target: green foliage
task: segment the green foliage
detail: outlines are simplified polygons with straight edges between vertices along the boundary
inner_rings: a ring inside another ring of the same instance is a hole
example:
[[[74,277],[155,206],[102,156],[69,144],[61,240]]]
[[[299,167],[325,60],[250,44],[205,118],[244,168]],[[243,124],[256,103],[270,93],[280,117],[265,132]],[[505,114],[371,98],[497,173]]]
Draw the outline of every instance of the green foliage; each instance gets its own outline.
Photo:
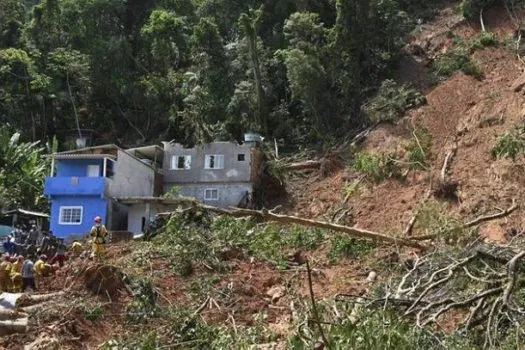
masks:
[[[482,79],[484,75],[482,70],[478,64],[474,62],[470,59],[470,54],[465,48],[461,47],[456,47],[450,50],[435,63],[435,67],[437,74],[446,77],[450,76],[456,72],[460,71],[477,79]]]
[[[375,121],[384,121],[395,122],[408,110],[422,105],[426,103],[426,98],[421,93],[407,85],[398,85],[394,80],[384,80],[377,94],[366,106],[366,111],[370,118]]]
[[[147,278],[142,278],[136,277],[130,281],[130,287],[133,292],[133,299],[126,309],[126,321],[131,324],[138,324],[155,315],[157,311],[156,304],[156,293],[154,290],[154,286],[151,280]]]
[[[184,344],[184,348],[199,349],[227,349],[231,348],[246,349],[259,344],[272,342],[276,340],[276,335],[265,325],[263,315],[256,314],[251,327],[238,325],[234,331],[229,329],[225,325],[219,326],[205,322],[198,316],[193,315],[193,310],[181,306],[165,308],[161,315],[151,317],[147,320],[154,324],[163,324],[163,327],[145,332],[125,332],[122,336],[104,343],[100,348],[108,350],[116,348],[121,349],[157,349],[165,345],[168,340],[170,344]]]
[[[436,235],[440,239],[447,243],[455,243],[463,241],[469,238],[472,233],[463,228],[463,224],[460,218],[450,213],[445,203],[441,203],[435,200],[428,200],[420,205],[418,213],[418,220],[416,221],[415,228],[420,229],[423,235]]]
[[[432,140],[432,136],[427,129],[421,126],[415,126],[412,135],[413,135],[412,140],[410,144],[407,148],[410,166],[413,169],[424,169],[428,166],[429,162],[428,154],[430,153],[430,149]]]
[[[343,193],[345,197],[349,197],[349,198],[360,195],[363,191],[363,189],[361,183],[362,182],[360,179],[356,179],[351,182],[344,185],[343,189]]]
[[[373,181],[377,183],[392,177],[398,177],[400,174],[400,169],[394,157],[383,154],[377,154],[369,152],[358,152],[353,160],[353,168],[357,171],[363,173]]]
[[[341,235],[335,235],[330,237],[330,250],[328,253],[328,257],[331,263],[334,263],[343,258],[358,258],[372,251],[376,247],[373,243],[364,241],[362,240],[358,240]]]
[[[440,58],[436,62],[434,67],[438,75],[441,76],[447,77],[458,71],[460,71],[477,79],[480,80],[485,76],[479,64],[470,58],[471,54],[478,50],[485,48],[485,47],[496,46],[498,42],[496,35],[491,32],[482,32],[465,41],[459,38],[454,38],[455,45],[450,49]]]
[[[516,126],[510,131],[499,137],[496,142],[494,146],[492,147],[491,152],[493,158],[508,158],[514,161],[525,151],[525,127],[521,124]]]
[[[359,307],[357,313],[355,322],[351,320],[349,316],[338,318],[336,322],[324,325],[324,332],[333,349],[354,349],[358,350],[381,349],[475,349],[464,337],[450,336],[438,333],[432,334],[421,328],[415,327],[404,319],[400,317],[391,308],[377,309]],[[313,349],[317,340],[315,327],[312,323],[308,328],[301,329],[288,338],[288,347],[292,349]],[[325,312],[325,316],[329,316],[329,312]],[[350,315],[350,309],[345,314]],[[327,305],[329,311],[331,305]]]
[[[44,178],[49,172],[49,163],[43,156],[44,152],[44,148],[40,147],[39,142],[23,142],[20,140],[21,136],[18,132],[14,132],[9,125],[2,125],[0,128],[0,207],[9,208],[22,207],[28,209],[34,209],[45,210],[47,203],[43,194]]]
[[[219,137],[223,139],[241,139],[243,132],[261,130],[268,139],[286,139],[288,144],[316,142],[320,137],[338,137],[366,123],[366,115],[361,112],[362,101],[393,72],[399,52],[421,11],[432,12],[433,6],[406,0],[366,1],[291,1],[162,0],[132,2],[108,0],[49,0],[33,1],[5,0],[0,3],[0,112],[2,120],[23,131],[23,137],[34,141],[49,139],[56,134],[62,145],[78,127],[92,129],[100,136],[99,143],[115,140],[127,145],[175,139],[187,144],[203,142]]]
[[[470,49],[471,51],[480,50],[486,47],[490,47],[495,46],[498,44],[498,40],[496,34],[492,32],[488,31],[482,31],[470,39],[469,42]]]
[[[84,305],[84,308],[85,318],[93,322],[97,322],[98,321],[103,317],[104,313],[104,309],[102,304],[98,303],[91,305]]]
[[[462,0],[461,5],[460,3],[461,10],[465,18],[472,19],[476,19],[480,16],[480,11],[494,5],[497,2],[494,0]]]
[[[151,257],[160,255],[168,259],[174,272],[184,277],[192,276],[195,266],[203,263],[219,271],[225,267],[225,261],[239,252],[245,252],[258,259],[266,261],[283,268],[287,266],[287,254],[289,250],[301,248],[306,249],[314,249],[325,239],[325,232],[318,229],[309,229],[297,226],[285,227],[273,223],[255,224],[249,220],[241,219],[237,220],[225,217],[209,217],[200,211],[195,213],[172,217],[158,235],[150,242],[146,242],[143,247],[131,253],[129,259],[138,266],[147,268],[151,262]]]

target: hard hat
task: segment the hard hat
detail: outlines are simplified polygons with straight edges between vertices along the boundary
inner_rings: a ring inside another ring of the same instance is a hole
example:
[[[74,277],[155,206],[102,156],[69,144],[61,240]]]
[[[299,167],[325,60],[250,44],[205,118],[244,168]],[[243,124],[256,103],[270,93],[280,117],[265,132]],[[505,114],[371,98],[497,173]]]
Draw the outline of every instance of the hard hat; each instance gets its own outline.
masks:
[[[101,222],[102,220],[103,219],[99,216],[96,216],[94,220],[96,222]]]

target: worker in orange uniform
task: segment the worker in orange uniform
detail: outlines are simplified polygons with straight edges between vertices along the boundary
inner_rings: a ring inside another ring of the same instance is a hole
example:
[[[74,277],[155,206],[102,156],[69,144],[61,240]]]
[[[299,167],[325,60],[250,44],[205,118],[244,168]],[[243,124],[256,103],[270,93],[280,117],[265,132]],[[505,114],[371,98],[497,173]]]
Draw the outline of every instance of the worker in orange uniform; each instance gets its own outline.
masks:
[[[24,260],[24,256],[18,256],[15,260],[11,265],[10,277],[12,288],[12,292],[14,293],[18,293],[22,291],[22,275],[21,273]]]
[[[92,252],[91,257],[96,257],[100,258],[103,255],[106,242],[106,238],[108,234],[106,227],[102,224],[102,220],[100,216],[96,216],[94,222],[95,220],[95,225],[91,228],[90,235],[92,238]]]
[[[3,257],[3,261],[0,264],[0,292],[9,292],[11,288],[10,272],[11,270],[11,260],[9,254],[6,253]]]

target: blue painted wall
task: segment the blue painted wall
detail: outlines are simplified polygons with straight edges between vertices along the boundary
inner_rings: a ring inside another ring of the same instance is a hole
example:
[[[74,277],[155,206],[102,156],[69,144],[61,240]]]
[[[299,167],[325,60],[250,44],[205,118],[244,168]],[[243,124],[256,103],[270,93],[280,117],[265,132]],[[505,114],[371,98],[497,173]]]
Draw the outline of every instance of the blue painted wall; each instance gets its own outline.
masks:
[[[105,194],[107,179],[102,177],[80,177],[76,178],[70,177],[48,177],[45,179],[44,194],[48,196],[63,195],[97,195],[101,197]]]
[[[85,234],[89,232],[94,223],[93,221],[96,216],[101,216],[105,225],[107,220],[107,212],[108,202],[106,199],[95,196],[53,196],[51,200],[51,219],[50,228],[57,237],[67,237],[73,235]],[[60,207],[62,206],[83,206],[83,215],[81,225],[59,225]]]
[[[58,160],[56,166],[56,171],[55,175],[59,177],[71,177],[73,176],[78,177],[82,177],[87,176],[87,165],[99,165],[102,173],[103,165],[103,160],[91,160],[85,159],[86,160],[71,159],[68,160]]]

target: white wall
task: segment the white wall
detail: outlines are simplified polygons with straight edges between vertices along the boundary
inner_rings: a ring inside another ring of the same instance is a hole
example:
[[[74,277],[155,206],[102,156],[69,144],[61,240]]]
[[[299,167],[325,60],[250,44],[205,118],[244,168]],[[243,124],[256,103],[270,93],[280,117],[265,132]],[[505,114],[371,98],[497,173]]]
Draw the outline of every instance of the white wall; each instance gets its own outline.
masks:
[[[128,231],[137,234],[142,232],[142,218],[146,218],[146,204],[141,203],[139,204],[133,204],[129,206],[128,215]],[[176,205],[171,206],[167,206],[158,204],[150,204],[150,218],[153,219],[157,213],[167,212],[175,209]]]

